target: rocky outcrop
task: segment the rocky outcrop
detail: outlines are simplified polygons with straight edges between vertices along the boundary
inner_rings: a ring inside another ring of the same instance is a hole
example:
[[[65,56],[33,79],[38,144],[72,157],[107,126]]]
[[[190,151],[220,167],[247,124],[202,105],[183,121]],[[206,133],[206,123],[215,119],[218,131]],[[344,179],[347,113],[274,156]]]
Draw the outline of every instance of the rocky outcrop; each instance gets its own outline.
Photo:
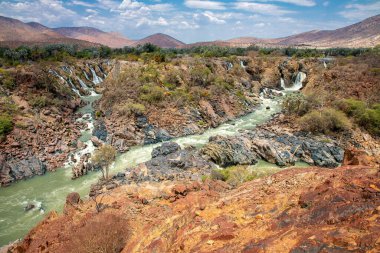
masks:
[[[263,129],[248,131],[236,136],[228,137],[219,136],[210,138],[210,142],[203,147],[201,152],[208,157],[214,162],[224,167],[237,164],[246,165],[255,164],[259,158],[268,162],[276,164],[280,166],[286,166],[294,164],[295,161],[302,161],[314,165],[322,167],[337,167],[343,160],[344,151],[334,142],[329,143],[323,142],[301,134],[297,135],[293,134],[282,134],[276,133]]]
[[[15,181],[30,178],[36,175],[43,175],[46,171],[46,165],[37,158],[33,156],[25,159],[16,159],[12,158],[7,161],[4,155],[0,154],[0,181],[2,186],[6,186]]]
[[[104,121],[100,120],[94,123],[94,128],[92,134],[92,135],[96,137],[100,140],[104,142],[108,141],[107,140],[107,138],[108,132],[106,127]]]
[[[102,205],[107,207],[99,214],[95,215],[96,205],[93,200],[77,204],[77,210],[59,216],[49,217],[32,230],[20,244],[14,246],[15,252],[35,252],[42,248],[50,252],[74,252],[70,247],[77,237],[85,238],[89,231],[77,232],[79,228],[91,223],[103,215],[111,214],[121,217],[128,216],[128,225],[129,233],[123,237],[123,252],[285,252],[380,252],[378,240],[380,236],[379,214],[380,210],[380,173],[378,169],[361,166],[347,166],[331,170],[318,168],[296,169],[284,170],[271,176],[251,181],[231,190],[225,183],[218,181],[193,182],[151,183],[146,182],[138,185],[125,185],[111,190],[102,198]],[[109,225],[110,219],[102,220],[103,228]],[[100,239],[90,241],[94,244],[101,243]]]
[[[198,181],[202,179],[202,176],[210,175],[211,171],[216,166],[212,162],[205,160],[198,152],[195,148],[190,147],[183,149],[176,143],[173,142],[163,143],[164,144],[152,150],[152,159],[133,168],[117,174],[111,179],[106,181],[101,181],[91,187],[90,196],[97,195],[107,189],[112,189],[125,184],[130,184],[146,182],[160,182],[167,181],[190,180]]]

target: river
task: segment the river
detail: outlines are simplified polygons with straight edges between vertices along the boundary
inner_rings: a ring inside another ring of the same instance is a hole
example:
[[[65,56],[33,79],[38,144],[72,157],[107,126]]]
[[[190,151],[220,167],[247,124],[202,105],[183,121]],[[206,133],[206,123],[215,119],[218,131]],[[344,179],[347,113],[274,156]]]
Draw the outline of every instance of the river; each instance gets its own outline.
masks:
[[[52,210],[62,211],[66,196],[71,192],[78,192],[82,197],[86,197],[89,191],[90,185],[96,182],[100,176],[100,172],[93,172],[74,180],[71,179],[71,169],[69,165],[68,167],[59,169],[55,172],[49,172],[42,176],[36,176],[33,178],[15,183],[8,187],[0,189],[0,247],[26,235],[28,231],[44,218],[47,213]],[[253,128],[258,124],[264,123],[280,110],[279,100],[273,99],[263,99],[262,103],[254,112],[230,122],[223,124],[216,128],[209,129],[202,134],[180,137],[173,140],[182,146],[191,145],[200,147],[206,143],[211,136],[220,135],[236,135],[240,130]],[[118,156],[110,171],[112,173],[120,171],[146,161],[150,159],[152,149],[161,144],[152,144],[154,145],[137,146],[132,148],[127,152]],[[81,141],[88,142],[91,135],[91,125],[90,129],[82,133]],[[82,113],[93,114],[93,109],[90,104],[79,111]],[[98,98],[95,94],[91,96],[81,97],[85,100],[92,102]],[[23,210],[28,203],[32,203],[37,207],[29,211]],[[260,167],[267,168],[276,166],[261,162],[255,167]]]

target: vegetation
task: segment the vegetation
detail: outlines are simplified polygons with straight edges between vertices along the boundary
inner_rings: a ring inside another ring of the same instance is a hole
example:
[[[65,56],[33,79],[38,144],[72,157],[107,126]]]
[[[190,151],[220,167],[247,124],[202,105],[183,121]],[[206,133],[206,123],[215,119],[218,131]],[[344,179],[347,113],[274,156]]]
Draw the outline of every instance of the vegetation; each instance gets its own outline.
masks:
[[[5,115],[0,115],[0,140],[7,134],[12,131],[13,127],[12,119],[9,115],[3,114]]]
[[[333,132],[337,132],[349,129],[351,125],[349,120],[343,112],[332,108],[324,108],[320,111],[316,110],[312,110],[300,118],[299,122],[303,130],[312,132],[317,133],[322,133],[327,134]]]
[[[82,224],[73,231],[72,232],[72,243],[67,252],[76,252],[107,253],[121,252],[128,236],[127,221],[117,215],[108,213],[100,213],[95,216],[88,219],[86,223]]]
[[[133,115],[140,115],[145,113],[146,109],[144,105],[143,104],[128,102],[127,103],[117,106],[117,111],[118,111],[120,115],[128,115],[126,116]]]
[[[368,106],[365,102],[359,100],[351,99],[345,99],[337,102],[337,107],[347,114],[348,116],[353,118],[356,123],[371,133],[375,135],[380,136],[380,104],[373,104],[372,106]]]
[[[257,176],[254,172],[250,171],[246,166],[233,166],[220,170],[213,170],[211,174],[211,179],[224,181],[231,185],[236,186],[237,186],[245,182],[250,181],[256,178]]]
[[[141,59],[145,61],[154,61],[158,63],[164,62],[171,58],[186,55],[205,57],[219,57],[240,56],[247,55],[251,52],[256,52],[262,55],[287,56],[292,57],[313,57],[346,56],[357,56],[370,53],[374,54],[378,54],[378,46],[372,49],[368,48],[361,48],[357,49],[347,48],[315,49],[283,48],[260,48],[255,46],[251,46],[246,48],[224,47],[214,46],[198,46],[190,48],[174,49],[162,49],[149,43],[144,45],[140,45],[136,47],[128,47],[113,49],[105,46],[82,49],[75,45],[57,44],[42,46],[32,46],[34,47],[23,46],[13,49],[5,47],[0,47],[0,58],[10,64],[16,65],[23,62],[30,61],[36,61],[47,60],[60,61],[72,57],[86,59],[117,57],[121,57],[130,60],[136,60]]]
[[[109,168],[110,166],[113,162],[116,156],[116,152],[115,148],[110,145],[105,144],[95,151],[91,159],[92,162],[96,165],[100,166],[101,168],[103,179],[109,180]]]

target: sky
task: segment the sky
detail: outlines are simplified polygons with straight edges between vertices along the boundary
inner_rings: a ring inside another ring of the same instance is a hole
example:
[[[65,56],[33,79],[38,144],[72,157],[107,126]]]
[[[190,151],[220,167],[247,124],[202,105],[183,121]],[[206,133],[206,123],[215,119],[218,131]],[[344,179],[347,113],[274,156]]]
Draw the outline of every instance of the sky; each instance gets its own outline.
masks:
[[[0,15],[19,19],[25,22],[38,22],[50,27],[75,26],[90,26],[106,31],[120,32],[125,36],[132,39],[139,39],[155,33],[165,33],[187,43],[202,41],[220,40],[246,36],[250,36],[262,38],[277,38],[317,29],[334,29],[355,23],[371,16],[380,14],[380,0],[235,0],[231,1],[219,0],[98,0],[0,0]]]

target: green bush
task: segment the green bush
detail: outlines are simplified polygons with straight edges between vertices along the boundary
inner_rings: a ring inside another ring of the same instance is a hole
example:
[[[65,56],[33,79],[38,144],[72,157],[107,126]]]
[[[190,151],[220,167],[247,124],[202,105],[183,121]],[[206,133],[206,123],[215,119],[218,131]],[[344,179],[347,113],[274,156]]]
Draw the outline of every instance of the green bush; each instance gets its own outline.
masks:
[[[191,69],[190,74],[191,81],[196,85],[201,86],[208,86],[213,80],[213,76],[209,68],[203,65],[199,64],[198,64]]]
[[[380,104],[375,104],[370,107],[366,105],[366,103],[362,101],[353,99],[344,99],[337,103],[338,108],[345,112],[346,114],[354,119],[356,123],[371,133],[375,135],[380,136]]]
[[[0,115],[0,138],[1,138],[7,134],[11,131],[12,131],[13,127],[12,118],[8,115]]]
[[[117,109],[119,113],[119,114],[124,115],[132,115],[130,114],[140,115],[144,113],[145,113],[146,109],[144,105],[143,104],[127,102],[127,103],[118,106]]]
[[[286,95],[282,102],[282,107],[286,114],[296,115],[300,116],[304,115],[310,111],[311,110],[316,108],[320,106],[321,103],[317,97],[313,94],[306,96],[301,93],[292,93]]]
[[[139,97],[140,99],[149,103],[152,103],[161,101],[164,97],[165,92],[163,88],[160,87],[153,84],[145,84],[147,85],[143,85],[140,89],[140,95]]]
[[[245,182],[250,181],[256,178],[258,178],[257,177],[256,173],[252,172],[244,166],[233,166],[220,170],[213,170],[211,174],[211,178],[215,180],[221,180],[226,182],[231,185],[236,186],[237,186]]]
[[[318,133],[327,133],[346,130],[350,128],[351,125],[349,120],[343,112],[332,108],[326,108],[320,111],[314,110],[306,114],[300,118],[299,122],[302,129],[308,131]]]
[[[29,103],[32,107],[41,109],[42,108],[43,108],[49,105],[48,100],[49,99],[45,96],[43,95],[41,96],[35,96],[31,98],[30,97]]]

